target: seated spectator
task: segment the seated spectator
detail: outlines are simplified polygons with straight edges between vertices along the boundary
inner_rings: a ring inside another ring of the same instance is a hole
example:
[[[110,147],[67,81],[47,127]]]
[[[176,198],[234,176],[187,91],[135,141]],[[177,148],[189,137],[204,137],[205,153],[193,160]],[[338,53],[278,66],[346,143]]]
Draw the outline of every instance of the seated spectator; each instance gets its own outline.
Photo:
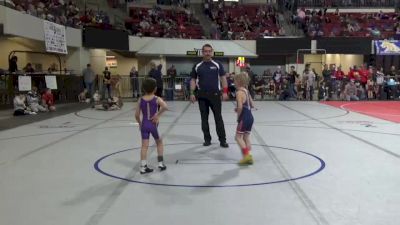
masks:
[[[359,97],[357,95],[357,88],[355,84],[355,80],[354,79],[350,79],[352,80],[345,86],[344,95],[346,96],[344,96],[347,101],[354,101],[352,100],[358,101],[359,99]]]
[[[88,92],[87,89],[84,89],[78,96],[78,101],[82,103],[88,103],[88,102],[87,100],[89,100],[90,103],[90,99],[86,99],[88,98],[87,97]]]
[[[51,91],[48,87],[42,96],[42,104],[47,110],[51,111],[55,111],[56,109],[54,99],[54,97]]]
[[[326,82],[321,82],[321,85],[319,86],[318,93],[318,100],[320,100],[321,102],[321,100],[325,101],[327,100],[329,96],[328,95],[329,90],[327,84],[326,86]]]
[[[275,84],[273,80],[271,79],[268,83],[268,95],[273,96],[275,95]]]
[[[367,95],[366,92],[366,91],[363,85],[359,82],[356,83],[357,91],[357,96],[359,99],[360,100],[365,100]]]
[[[264,79],[263,80],[262,76],[258,76],[257,75],[256,80],[254,84],[254,89],[255,93],[260,95],[261,97],[261,99],[263,99],[265,94],[266,85]]]
[[[27,97],[27,101],[28,105],[32,112],[47,112],[48,110],[46,108],[39,104],[40,100],[40,97],[38,93],[37,92],[37,87],[33,86],[31,91],[28,92]]]
[[[13,115],[16,116],[24,115],[37,114],[34,112],[32,112],[27,108],[25,103],[26,99],[24,94],[20,92],[18,93],[17,93],[13,100],[14,106],[14,111]]]
[[[284,101],[289,100],[290,98],[290,87],[289,83],[287,79],[283,79],[283,81],[281,85],[281,92],[279,98],[279,100]]]
[[[93,95],[94,104],[97,105],[95,104],[100,104],[101,97],[98,90],[97,89]]]

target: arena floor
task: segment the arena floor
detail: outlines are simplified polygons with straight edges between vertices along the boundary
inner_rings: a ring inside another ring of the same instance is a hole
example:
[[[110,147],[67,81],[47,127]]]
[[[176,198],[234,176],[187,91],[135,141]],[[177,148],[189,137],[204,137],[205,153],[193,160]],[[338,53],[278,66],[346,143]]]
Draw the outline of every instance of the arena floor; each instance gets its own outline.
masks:
[[[0,224],[9,225],[130,225],[134,224],[147,225],[163,224],[170,225],[231,225],[235,224],[252,225],[311,225],[315,224],[350,225],[398,225],[400,218],[400,128],[398,123],[386,120],[353,109],[347,105],[329,105],[316,102],[256,102],[255,124],[252,136],[255,165],[247,167],[239,167],[236,163],[242,155],[234,142],[236,123],[233,103],[229,102],[223,104],[224,118],[230,149],[221,149],[216,138],[212,114],[209,119],[213,134],[213,146],[203,148],[198,105],[185,102],[168,102],[170,109],[161,120],[160,131],[164,137],[167,171],[143,175],[138,174],[140,140],[139,131],[133,115],[133,103],[126,103],[122,110],[107,112],[88,109],[11,129],[0,131]],[[154,146],[149,153],[150,164],[156,165],[156,152]],[[372,104],[367,102],[358,104]]]

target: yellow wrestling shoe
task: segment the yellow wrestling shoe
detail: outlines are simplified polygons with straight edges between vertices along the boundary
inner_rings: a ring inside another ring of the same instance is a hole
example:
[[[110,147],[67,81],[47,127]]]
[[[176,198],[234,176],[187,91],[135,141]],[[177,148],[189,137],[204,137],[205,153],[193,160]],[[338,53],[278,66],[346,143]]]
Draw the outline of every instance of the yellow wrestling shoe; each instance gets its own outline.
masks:
[[[252,165],[254,163],[252,155],[249,154],[249,155],[244,156],[242,160],[240,160],[238,164],[241,166],[250,165]]]

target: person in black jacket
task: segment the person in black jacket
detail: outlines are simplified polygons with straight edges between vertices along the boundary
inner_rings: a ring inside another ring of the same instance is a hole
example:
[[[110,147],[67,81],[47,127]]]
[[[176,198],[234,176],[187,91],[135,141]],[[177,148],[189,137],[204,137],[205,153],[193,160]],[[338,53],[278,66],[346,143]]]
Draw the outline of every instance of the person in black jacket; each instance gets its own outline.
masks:
[[[163,84],[162,75],[161,68],[162,70],[162,66],[160,63],[156,68],[156,64],[153,62],[151,62],[151,71],[150,69],[148,76],[156,80],[157,84],[157,90],[155,94],[156,96],[161,97],[162,97],[163,89]]]
[[[9,69],[8,69],[10,73],[14,73],[18,71],[18,69],[17,60],[18,60],[17,56],[12,56],[10,60],[9,61]]]

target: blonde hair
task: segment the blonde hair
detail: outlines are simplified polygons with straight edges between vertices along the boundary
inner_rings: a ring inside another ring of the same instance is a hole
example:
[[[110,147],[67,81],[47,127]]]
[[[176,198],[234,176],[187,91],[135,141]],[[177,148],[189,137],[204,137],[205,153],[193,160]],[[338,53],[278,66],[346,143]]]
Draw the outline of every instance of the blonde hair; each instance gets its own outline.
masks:
[[[234,80],[240,85],[244,87],[247,87],[249,82],[249,76],[247,72],[242,72],[238,74],[237,74],[234,76]]]

